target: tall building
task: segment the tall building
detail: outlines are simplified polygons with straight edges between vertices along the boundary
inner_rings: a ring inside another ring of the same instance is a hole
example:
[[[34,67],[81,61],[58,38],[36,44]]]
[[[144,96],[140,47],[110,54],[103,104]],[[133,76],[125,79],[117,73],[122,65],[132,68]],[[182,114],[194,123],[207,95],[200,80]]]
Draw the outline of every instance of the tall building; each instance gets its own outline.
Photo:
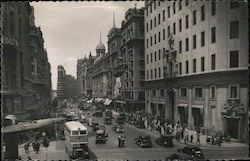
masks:
[[[3,63],[1,72],[2,82],[1,92],[3,105],[3,114],[8,115],[16,115],[18,120],[33,119],[43,117],[42,115],[44,110],[48,109],[50,101],[51,81],[50,65],[47,58],[47,54],[44,48],[42,33],[39,28],[36,27],[34,23],[34,10],[28,2],[7,2],[2,4],[3,22],[3,50],[2,59]]]
[[[92,77],[92,66],[96,57],[97,56],[92,56],[91,53],[92,52],[90,52],[87,65],[87,69],[86,78],[85,77],[86,81],[85,80],[86,84],[86,89],[87,95],[88,97],[92,97],[93,90],[92,87],[93,89],[92,82],[93,84]]]
[[[145,55],[146,59],[145,63],[146,85],[146,110],[149,115],[156,115],[168,119],[173,119],[187,125],[188,129],[193,130],[198,127],[202,128],[209,134],[221,130],[227,136],[242,141],[248,140],[247,114],[249,109],[248,98],[247,74],[248,72],[248,39],[247,32],[248,10],[246,2],[222,2],[208,1],[200,2],[178,1],[145,1]]]
[[[79,90],[78,86],[78,82],[72,75],[68,75],[67,76],[66,71],[62,65],[58,65],[58,73],[57,90],[57,97],[60,99],[70,98],[74,98],[78,97],[80,93]]]
[[[145,66],[144,59],[144,9],[130,8],[125,14],[125,18],[122,22],[120,31],[121,37],[121,43],[119,44],[120,52],[116,60],[115,69],[114,74],[116,78],[115,86],[118,90],[120,94],[117,100],[118,106],[121,106],[125,111],[130,112],[134,112],[139,110],[143,110],[145,107],[145,99],[144,86],[145,74],[144,70]]]
[[[78,85],[80,92],[80,94],[86,96],[87,94],[86,88],[87,84],[86,82],[87,70],[87,66],[88,60],[86,56],[86,54],[84,58],[85,59],[78,59],[77,62],[77,79],[78,83],[79,87]]]

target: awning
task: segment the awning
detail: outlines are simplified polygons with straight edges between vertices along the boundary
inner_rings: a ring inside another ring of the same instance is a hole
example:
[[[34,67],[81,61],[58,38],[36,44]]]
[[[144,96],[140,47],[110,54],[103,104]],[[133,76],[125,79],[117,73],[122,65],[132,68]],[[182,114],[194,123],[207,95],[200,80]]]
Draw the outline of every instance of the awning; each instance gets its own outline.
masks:
[[[92,103],[93,102],[93,98],[89,100],[88,99],[87,103]]]
[[[193,105],[190,107],[195,108],[203,109],[203,105]]]
[[[15,125],[11,125],[11,126],[4,127],[2,132],[5,133],[15,132],[28,130],[35,129],[42,127],[58,122],[65,120],[64,118],[49,118],[51,119],[47,119],[37,120],[34,122],[23,123]]]
[[[104,105],[108,105],[113,101],[107,98],[104,103]]]
[[[178,104],[178,107],[188,107],[188,104],[180,104],[182,103]]]
[[[126,104],[126,102],[124,101],[117,100],[116,103]]]

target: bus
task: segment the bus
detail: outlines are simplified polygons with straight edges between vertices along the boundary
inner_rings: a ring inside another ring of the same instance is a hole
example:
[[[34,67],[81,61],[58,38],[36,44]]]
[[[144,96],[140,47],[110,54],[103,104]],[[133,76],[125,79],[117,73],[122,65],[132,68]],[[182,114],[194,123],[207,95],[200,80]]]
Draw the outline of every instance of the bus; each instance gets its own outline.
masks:
[[[88,145],[88,133],[87,129],[84,125],[77,121],[70,121],[65,123],[65,132],[64,130],[65,136],[66,152],[67,152],[71,160],[72,159],[87,159],[89,158]]]

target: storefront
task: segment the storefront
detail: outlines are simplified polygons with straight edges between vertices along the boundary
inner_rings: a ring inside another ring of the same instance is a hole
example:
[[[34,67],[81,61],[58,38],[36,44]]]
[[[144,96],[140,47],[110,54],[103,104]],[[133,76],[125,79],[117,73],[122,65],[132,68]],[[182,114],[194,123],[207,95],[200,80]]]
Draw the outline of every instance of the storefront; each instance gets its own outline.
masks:
[[[193,123],[194,127],[203,127],[204,125],[204,110],[203,105],[192,105],[192,109]]]
[[[178,104],[178,111],[180,120],[179,118],[179,120],[181,124],[188,124],[188,104]]]

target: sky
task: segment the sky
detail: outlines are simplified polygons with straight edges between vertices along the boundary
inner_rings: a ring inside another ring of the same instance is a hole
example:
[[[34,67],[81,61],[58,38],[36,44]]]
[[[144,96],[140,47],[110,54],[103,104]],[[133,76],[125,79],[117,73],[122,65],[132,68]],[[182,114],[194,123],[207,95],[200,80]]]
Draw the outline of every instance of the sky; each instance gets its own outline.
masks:
[[[30,4],[34,7],[35,21],[35,25],[41,27],[44,40],[44,46],[47,50],[49,61],[51,65],[52,81],[52,89],[57,89],[57,65],[63,65],[66,71],[66,74],[70,74],[76,77],[76,69],[77,59],[84,58],[85,55],[88,56],[90,52],[94,55],[96,55],[95,50],[96,46],[100,41],[100,31],[101,33],[101,41],[105,46],[107,52],[107,36],[109,31],[113,25],[113,11],[115,14],[115,27],[121,27],[121,23],[125,16],[125,12],[130,8],[134,8],[136,3],[137,8],[144,7],[144,1],[124,1],[116,2],[112,1],[106,2],[105,1],[99,2],[33,2]]]

